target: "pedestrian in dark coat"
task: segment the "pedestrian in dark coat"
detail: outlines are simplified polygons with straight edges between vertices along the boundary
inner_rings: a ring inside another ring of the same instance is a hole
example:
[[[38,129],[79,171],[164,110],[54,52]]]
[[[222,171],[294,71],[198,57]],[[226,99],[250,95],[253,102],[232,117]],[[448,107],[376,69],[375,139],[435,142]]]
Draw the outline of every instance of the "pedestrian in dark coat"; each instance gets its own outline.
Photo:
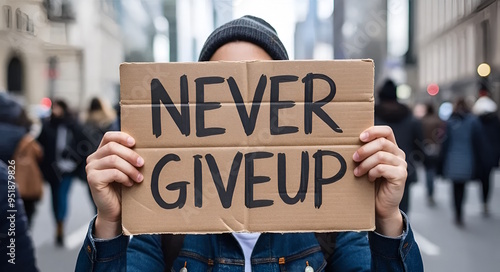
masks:
[[[82,142],[82,130],[76,119],[71,113],[66,103],[61,100],[54,100],[52,108],[52,113],[50,119],[43,121],[42,130],[38,139],[44,150],[45,157],[41,164],[42,172],[45,179],[51,185],[53,213],[57,225],[56,238],[56,245],[60,246],[64,246],[64,222],[67,216],[67,211],[68,195],[71,183],[77,169],[78,165],[84,162],[84,158],[79,151],[82,147],[78,144]]]
[[[0,135],[2,135],[2,141],[0,141],[0,159],[6,163],[11,160],[15,161],[17,170],[15,173],[16,183],[23,202],[28,221],[29,226],[31,226],[32,219],[36,209],[37,202],[41,199],[43,192],[43,181],[39,166],[39,162],[43,155],[40,146],[34,137],[29,133],[32,125],[32,121],[28,117],[22,106],[11,98],[7,93],[0,93]]]
[[[23,202],[15,182],[16,171],[19,171],[19,165],[12,159],[16,148],[21,140],[27,133],[26,127],[19,124],[19,118],[23,110],[20,104],[16,102],[6,93],[0,92],[0,134],[3,138],[0,142],[0,243],[0,271],[16,271],[25,272],[37,271],[35,255],[34,249],[28,226],[28,222]]]
[[[2,136],[2,140],[0,142],[0,159],[6,163],[8,160],[12,159],[12,155],[13,155],[18,144],[22,138],[27,132],[26,128],[19,125],[17,121],[22,111],[22,107],[16,102],[6,93],[0,93],[0,135]]]
[[[434,194],[434,179],[436,174],[436,170],[439,162],[439,156],[442,142],[444,141],[445,127],[445,122],[441,120],[435,112],[434,107],[431,102],[426,105],[426,114],[422,117],[421,122],[423,130],[424,141],[423,142],[422,147],[424,151],[424,164],[426,176],[426,183],[428,203],[431,207],[435,205]]]
[[[409,207],[409,202],[410,188],[411,184],[417,181],[416,163],[421,161],[424,155],[420,147],[423,141],[423,137],[421,124],[413,115],[410,109],[405,105],[398,102],[397,97],[397,91],[395,83],[391,80],[387,80],[381,89],[378,94],[379,101],[375,107],[375,125],[386,125],[392,128],[397,142],[399,146],[405,153],[408,166],[408,176],[406,182],[403,198],[400,204],[400,208],[403,212],[408,213]]]
[[[477,166],[481,163],[479,155],[481,151],[481,128],[477,117],[471,114],[468,106],[464,98],[458,98],[454,106],[453,113],[447,121],[445,141],[443,143],[442,153],[443,167],[442,172],[444,177],[451,180],[453,184],[453,198],[455,217],[455,222],[458,227],[464,227],[463,216],[463,204],[465,196],[465,186],[467,182],[475,178]]]
[[[473,112],[479,119],[484,137],[486,150],[481,151],[481,157],[483,161],[479,166],[477,173],[482,185],[482,192],[483,212],[484,216],[489,216],[489,208],[488,206],[491,181],[491,173],[494,168],[499,166],[500,154],[500,122],[497,110],[498,109],[497,105],[489,96],[490,94],[486,86],[483,86],[479,92],[479,97],[472,109]]]
[[[15,161],[8,162],[7,164],[0,160],[0,215],[2,219],[0,223],[0,271],[37,272],[35,254],[34,249],[28,226],[27,218],[25,212],[23,203],[10,173],[15,172]]]

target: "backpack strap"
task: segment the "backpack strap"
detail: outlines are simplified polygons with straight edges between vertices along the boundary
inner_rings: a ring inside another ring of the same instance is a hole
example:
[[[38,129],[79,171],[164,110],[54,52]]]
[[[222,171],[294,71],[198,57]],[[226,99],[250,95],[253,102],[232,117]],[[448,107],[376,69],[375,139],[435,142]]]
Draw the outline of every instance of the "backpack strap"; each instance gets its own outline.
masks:
[[[160,234],[161,242],[161,248],[163,253],[163,257],[165,266],[164,272],[170,272],[172,268],[173,264],[175,260],[178,256],[184,242],[185,235],[183,234],[173,235],[175,234]]]
[[[328,262],[330,258],[334,254],[336,245],[336,240],[338,233],[336,232],[328,232],[326,233],[315,233],[316,238],[318,242],[319,243],[325,259]]]

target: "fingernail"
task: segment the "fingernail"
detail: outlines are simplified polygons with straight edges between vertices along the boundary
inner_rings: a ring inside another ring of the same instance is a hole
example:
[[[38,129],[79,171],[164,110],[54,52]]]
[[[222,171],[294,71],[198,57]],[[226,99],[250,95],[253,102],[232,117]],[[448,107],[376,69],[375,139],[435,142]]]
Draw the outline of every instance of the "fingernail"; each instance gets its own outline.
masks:
[[[137,177],[137,181],[140,182],[143,180],[143,176],[140,172]]]
[[[359,175],[359,170],[357,166],[354,170],[354,175],[357,176]]]
[[[357,150],[353,155],[353,160],[355,161],[359,161],[360,157],[358,153],[357,154]]]
[[[131,146],[134,144],[134,139],[132,137],[128,137],[127,139],[127,143],[130,147]]]
[[[142,157],[139,157],[137,160],[137,166],[142,166],[144,163],[144,161]]]
[[[367,140],[369,135],[368,134],[367,132],[363,132],[360,136],[360,138],[362,141],[366,141]]]

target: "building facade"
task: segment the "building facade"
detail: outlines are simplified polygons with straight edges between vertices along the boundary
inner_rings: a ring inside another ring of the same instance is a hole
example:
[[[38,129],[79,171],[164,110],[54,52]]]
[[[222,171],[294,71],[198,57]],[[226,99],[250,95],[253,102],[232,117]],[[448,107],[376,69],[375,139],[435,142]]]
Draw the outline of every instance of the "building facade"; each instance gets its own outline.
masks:
[[[0,90],[10,92],[24,102],[26,106],[37,105],[44,97],[65,99],[72,108],[79,110],[85,109],[91,97],[99,96],[117,103],[119,80],[119,65],[123,60],[123,52],[121,38],[121,30],[118,19],[119,9],[116,5],[117,1],[107,0],[75,1],[65,0],[61,1],[41,0],[0,0]]]
[[[415,2],[416,12],[416,51],[418,66],[418,93],[420,98],[429,96],[426,91],[428,84],[437,84],[439,88],[437,99],[443,101],[450,101],[459,95],[470,96],[477,96],[477,90],[479,83],[486,83],[490,87],[493,97],[498,103],[500,99],[500,32],[500,0],[445,0],[441,1],[427,0],[420,0]],[[488,63],[491,68],[491,74],[487,77],[479,77],[477,70],[480,63]]]
[[[49,78],[62,77],[53,70],[49,72],[49,58],[53,64],[59,53],[63,54],[67,58],[78,58],[81,52],[80,50],[62,43],[52,42],[59,40],[51,28],[51,22],[48,18],[48,13],[43,1],[31,1],[1,0],[0,5],[0,89],[11,93],[28,105],[36,103],[49,94]]]

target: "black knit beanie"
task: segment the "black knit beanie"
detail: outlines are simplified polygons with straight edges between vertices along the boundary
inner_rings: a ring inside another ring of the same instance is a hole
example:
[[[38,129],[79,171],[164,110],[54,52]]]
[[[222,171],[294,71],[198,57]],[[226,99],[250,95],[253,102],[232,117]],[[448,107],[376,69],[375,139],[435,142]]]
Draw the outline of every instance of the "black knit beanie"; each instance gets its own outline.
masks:
[[[380,90],[378,96],[380,100],[385,101],[396,101],[397,99],[397,87],[395,83],[391,80],[390,79],[386,80],[384,84]]]
[[[199,61],[209,61],[218,48],[227,43],[235,41],[246,41],[257,45],[263,49],[275,60],[288,60],[288,55],[286,50],[279,38],[274,28],[264,20],[254,16],[247,15],[237,19],[233,20],[221,26],[212,32],[212,33],[207,39],[200,53]]]

